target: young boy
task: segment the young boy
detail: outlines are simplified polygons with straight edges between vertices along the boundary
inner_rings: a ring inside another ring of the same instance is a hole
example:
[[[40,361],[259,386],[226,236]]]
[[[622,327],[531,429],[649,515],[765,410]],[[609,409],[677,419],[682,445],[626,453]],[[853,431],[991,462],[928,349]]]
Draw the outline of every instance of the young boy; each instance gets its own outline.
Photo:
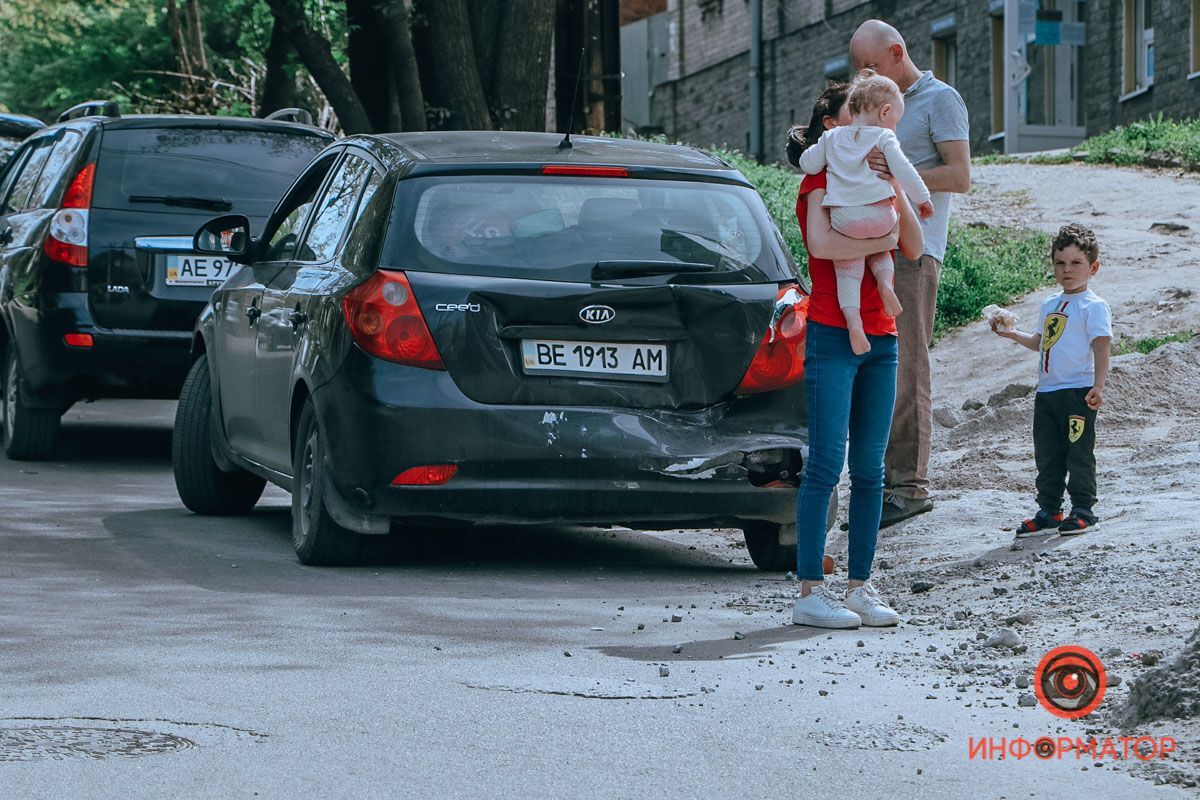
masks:
[[[1111,312],[1106,302],[1088,288],[1089,280],[1099,272],[1099,248],[1093,232],[1080,224],[1069,224],[1060,229],[1051,247],[1054,276],[1062,291],[1043,301],[1040,311],[1040,333],[998,330],[999,320],[991,324],[994,332],[1040,353],[1033,430],[1037,471],[1037,513],[1017,526],[1017,537],[1033,536],[1045,529],[1056,528],[1064,535],[1078,534],[1095,525],[1096,480],[1094,451],[1096,413],[1102,403],[1105,384],[1108,377],[1111,335]],[[1065,518],[1062,512],[1064,483],[1072,502],[1071,514]]]

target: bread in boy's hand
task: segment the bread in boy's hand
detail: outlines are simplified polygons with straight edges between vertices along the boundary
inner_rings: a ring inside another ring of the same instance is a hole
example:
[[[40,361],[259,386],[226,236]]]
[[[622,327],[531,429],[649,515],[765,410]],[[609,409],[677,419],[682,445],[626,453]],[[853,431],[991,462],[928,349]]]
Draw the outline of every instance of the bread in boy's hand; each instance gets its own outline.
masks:
[[[993,329],[999,331],[1011,331],[1015,329],[1019,318],[1016,314],[995,304],[991,304],[982,309],[982,315]]]

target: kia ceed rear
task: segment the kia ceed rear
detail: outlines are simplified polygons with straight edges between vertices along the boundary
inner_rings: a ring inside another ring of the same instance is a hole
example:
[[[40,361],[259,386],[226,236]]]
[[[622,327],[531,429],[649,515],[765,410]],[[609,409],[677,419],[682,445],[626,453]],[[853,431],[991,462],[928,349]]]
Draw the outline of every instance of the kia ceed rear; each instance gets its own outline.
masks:
[[[356,136],[324,150],[289,192],[256,240],[248,221],[234,214],[214,219],[197,232],[194,251],[246,263],[216,292],[197,325],[193,365],[178,409],[174,453],[176,482],[185,505],[201,514],[246,513],[269,480],[293,492],[293,544],[305,564],[347,563],[355,558],[365,535],[387,533],[395,523],[446,536],[444,523],[574,523],[660,529],[683,527],[740,527],[760,568],[787,569],[795,554],[795,497],[805,444],[803,375],[806,294],[789,254],[757,193],[740,173],[710,155],[685,147],[583,137],[562,148],[558,137],[543,133],[444,133]]]

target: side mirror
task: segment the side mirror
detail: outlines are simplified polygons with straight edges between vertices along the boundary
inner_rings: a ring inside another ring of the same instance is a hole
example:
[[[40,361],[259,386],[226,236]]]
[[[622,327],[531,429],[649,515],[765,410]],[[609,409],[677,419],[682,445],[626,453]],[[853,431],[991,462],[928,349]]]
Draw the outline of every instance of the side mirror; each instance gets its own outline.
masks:
[[[206,255],[222,256],[231,261],[244,264],[250,262],[254,243],[250,233],[250,223],[247,217],[240,215],[225,215],[208,221],[198,230],[193,239],[193,248],[195,252]]]

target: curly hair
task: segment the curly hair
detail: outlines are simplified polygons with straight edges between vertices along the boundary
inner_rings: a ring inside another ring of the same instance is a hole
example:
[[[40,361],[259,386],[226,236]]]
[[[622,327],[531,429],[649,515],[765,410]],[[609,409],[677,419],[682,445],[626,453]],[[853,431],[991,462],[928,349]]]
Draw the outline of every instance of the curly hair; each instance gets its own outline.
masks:
[[[1088,258],[1090,263],[1098,260],[1100,250],[1093,231],[1079,223],[1072,223],[1061,227],[1052,242],[1050,254],[1052,261],[1055,253],[1073,245],[1079,248]]]
[[[866,68],[860,71],[850,86],[847,102],[851,115],[857,115],[870,111],[890,102],[894,104],[902,95],[897,84],[889,78],[879,74],[873,69]]]
[[[825,131],[824,122],[825,117],[837,117],[846,100],[850,84],[838,81],[830,81],[815,102],[810,122],[807,128],[800,125],[794,125],[787,131],[786,156],[793,167],[799,167],[799,157],[803,151],[817,142]]]

